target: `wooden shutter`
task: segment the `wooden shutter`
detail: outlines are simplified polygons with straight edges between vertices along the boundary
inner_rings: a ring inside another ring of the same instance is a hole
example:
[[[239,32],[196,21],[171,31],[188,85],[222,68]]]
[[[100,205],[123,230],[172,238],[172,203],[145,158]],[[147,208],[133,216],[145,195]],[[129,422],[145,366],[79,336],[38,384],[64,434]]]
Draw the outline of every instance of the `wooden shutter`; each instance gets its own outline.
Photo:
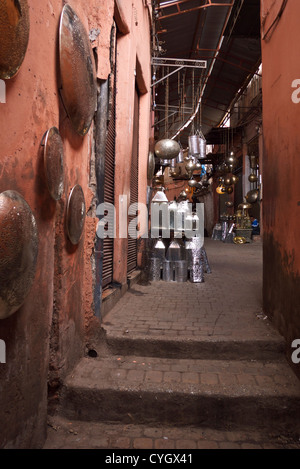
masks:
[[[110,119],[109,121],[107,138],[105,156],[105,165],[104,188],[104,202],[114,204],[114,186],[115,164],[115,80],[113,80],[112,98]],[[102,284],[102,288],[107,287],[113,280],[113,254],[114,238],[105,238],[103,241],[103,265]]]
[[[131,164],[130,194],[130,205],[138,202],[138,146],[139,142],[138,138],[139,134],[139,97],[137,89],[135,91],[134,113],[133,132],[133,144]],[[127,269],[128,274],[137,268],[137,239],[131,238],[128,234],[128,246]],[[132,219],[136,218],[136,214],[128,217],[129,224]]]

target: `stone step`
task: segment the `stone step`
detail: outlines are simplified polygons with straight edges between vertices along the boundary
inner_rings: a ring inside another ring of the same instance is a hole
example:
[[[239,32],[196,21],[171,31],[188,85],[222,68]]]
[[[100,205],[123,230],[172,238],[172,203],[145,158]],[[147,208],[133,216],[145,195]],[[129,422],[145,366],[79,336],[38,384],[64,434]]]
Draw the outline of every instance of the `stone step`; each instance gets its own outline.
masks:
[[[182,358],[189,359],[240,360],[272,360],[281,359],[284,354],[286,346],[284,341],[279,335],[275,335],[263,337],[241,337],[221,336],[185,337],[168,338],[164,335],[145,335],[130,331],[126,334],[122,333],[106,333],[106,344],[111,355],[136,355],[152,357],[161,357],[178,359]]]
[[[252,427],[256,429],[299,429],[300,395],[300,383],[284,359],[276,362],[258,361],[177,359],[134,356],[111,356],[103,358],[85,358],[80,361],[62,387],[60,405],[60,413],[67,418],[77,420],[142,424],[181,425],[194,425],[215,428],[231,428]]]
[[[67,419],[57,416],[49,416],[47,438],[43,449],[104,449],[112,451],[116,449],[153,450],[150,454],[149,462],[158,463],[157,450],[163,451],[171,449],[179,451],[184,450],[186,455],[192,454],[192,462],[196,464],[197,456],[202,457],[201,453],[191,452],[186,454],[186,450],[212,449],[300,449],[299,434],[289,431],[283,434],[274,429],[270,432],[260,432],[249,429],[242,431],[233,431],[227,428],[222,431],[199,427],[189,426],[158,426],[110,423],[79,421]],[[108,462],[110,453],[106,451],[100,455]],[[147,457],[147,452],[140,453],[140,459]],[[168,458],[165,462],[171,462],[171,454]],[[115,455],[120,457],[120,452]],[[189,457],[186,462],[190,462]]]

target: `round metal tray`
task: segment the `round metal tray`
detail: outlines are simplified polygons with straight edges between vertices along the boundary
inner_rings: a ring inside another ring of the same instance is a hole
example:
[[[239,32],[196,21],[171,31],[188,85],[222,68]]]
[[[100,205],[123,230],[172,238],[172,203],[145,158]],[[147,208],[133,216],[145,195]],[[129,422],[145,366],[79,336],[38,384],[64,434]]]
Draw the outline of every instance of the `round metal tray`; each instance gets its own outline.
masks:
[[[69,196],[67,208],[67,232],[70,242],[75,245],[78,244],[81,238],[83,231],[85,222],[86,210],[85,201],[83,191],[81,186],[77,184],[72,189]]]
[[[153,152],[151,151],[150,151],[148,156],[148,160],[147,175],[148,180],[152,180],[153,176],[154,176],[155,166],[155,157]]]
[[[61,15],[59,31],[59,56],[62,87],[61,94],[66,111],[76,132],[83,136],[88,132],[96,109],[97,95],[97,91],[96,72],[94,59],[88,35],[80,19],[70,5],[66,4],[63,9]]]
[[[0,79],[9,79],[16,75],[24,59],[27,49],[29,38],[30,23],[29,18],[29,10],[27,0],[1,0],[0,5]]]
[[[36,222],[33,214],[29,206],[20,194],[11,190],[0,193],[0,320],[10,316],[20,308],[29,292],[35,277],[37,257],[38,253],[38,234]]]
[[[46,132],[44,144],[44,166],[47,184],[51,197],[55,200],[59,200],[62,195],[64,187],[64,161],[63,143],[61,137],[57,128],[53,127]]]

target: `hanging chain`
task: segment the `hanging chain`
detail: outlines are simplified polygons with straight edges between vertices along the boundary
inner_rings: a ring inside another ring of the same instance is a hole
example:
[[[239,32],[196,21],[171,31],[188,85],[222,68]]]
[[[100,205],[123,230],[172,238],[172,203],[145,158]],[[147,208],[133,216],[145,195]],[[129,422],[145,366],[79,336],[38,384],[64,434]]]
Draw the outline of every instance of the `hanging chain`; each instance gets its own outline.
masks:
[[[168,77],[167,75],[165,94],[165,135],[167,139],[168,137],[168,126],[169,108],[169,76]],[[167,73],[168,76],[169,75],[169,67],[167,69]]]
[[[192,105],[193,115],[195,112],[195,100],[194,93],[195,95],[194,84],[194,77],[195,71],[194,73],[194,69],[193,67],[192,74]],[[193,124],[192,126],[193,132],[192,132],[194,136],[195,131],[194,118],[193,120]]]
[[[182,81],[182,92],[181,107],[182,105],[181,110],[181,117],[183,123],[184,115],[185,95],[185,74],[183,74]]]
[[[201,132],[202,126],[202,75],[201,73],[199,88],[200,86],[200,90],[199,103],[199,124],[200,130]]]

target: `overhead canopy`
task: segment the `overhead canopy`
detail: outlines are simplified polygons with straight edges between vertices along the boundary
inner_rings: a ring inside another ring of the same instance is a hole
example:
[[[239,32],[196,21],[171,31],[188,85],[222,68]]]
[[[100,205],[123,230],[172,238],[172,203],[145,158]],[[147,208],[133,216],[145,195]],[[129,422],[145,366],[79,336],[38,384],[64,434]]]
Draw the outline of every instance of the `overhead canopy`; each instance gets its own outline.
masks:
[[[260,32],[260,0],[172,0],[170,1],[156,1],[156,23],[154,55],[158,60],[170,58],[206,61],[206,68],[188,67],[179,68],[180,62],[176,66],[164,65],[153,65],[153,95],[155,114],[155,139],[168,138],[176,138],[186,147],[188,135],[201,128],[205,136],[221,125],[223,120],[231,106],[257,71],[261,61]]]

